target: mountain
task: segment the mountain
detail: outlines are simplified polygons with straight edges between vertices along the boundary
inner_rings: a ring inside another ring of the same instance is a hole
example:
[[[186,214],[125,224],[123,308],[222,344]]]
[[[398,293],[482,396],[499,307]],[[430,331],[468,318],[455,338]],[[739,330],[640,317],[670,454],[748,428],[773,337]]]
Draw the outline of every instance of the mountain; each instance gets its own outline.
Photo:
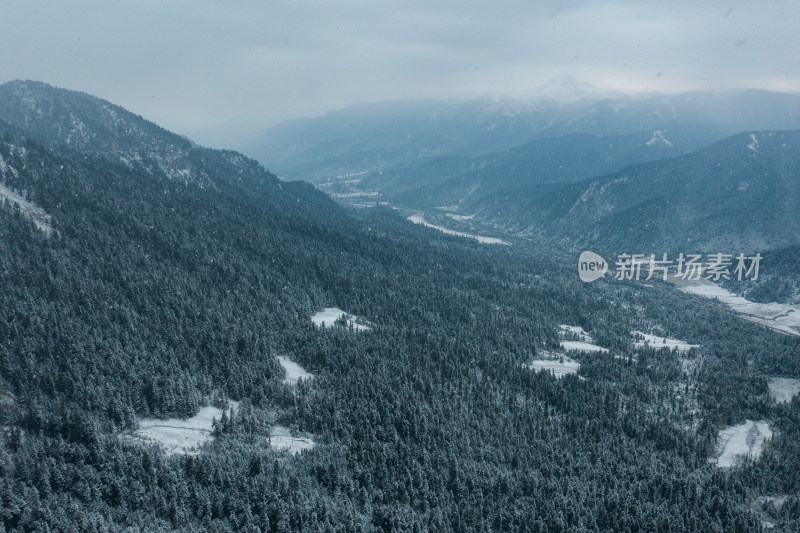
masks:
[[[61,90],[40,82],[16,81],[0,85],[0,116],[8,123],[25,131],[46,143],[70,148],[151,173],[167,173],[171,179],[186,182],[194,182],[210,185],[209,177],[202,166],[192,159],[191,155],[198,153],[189,139],[172,133],[120,107],[87,94],[73,91],[66,94]]]
[[[82,151],[101,152],[127,151],[132,150],[163,151],[171,149],[187,149],[191,147],[191,142],[160,127],[120,107],[90,95],[75,91],[65,91],[41,82],[27,81],[15,81],[0,85],[0,114],[7,123],[12,124],[47,143],[62,144]]]
[[[692,92],[674,95],[650,94],[603,99],[592,103],[566,119],[547,128],[541,135],[548,136],[560,136],[576,133],[583,133],[601,136],[609,136],[649,130],[669,130],[684,137],[696,136],[695,143],[721,139],[733,134],[748,130],[776,130],[797,129],[800,125],[800,95],[758,90],[719,92]]]
[[[410,100],[358,104],[315,117],[290,121],[274,127],[243,147],[243,151],[280,175],[319,183],[369,172],[374,174],[404,164],[427,175],[436,175],[436,170],[424,170],[427,158],[436,169],[441,165],[441,157],[474,158],[518,147],[536,140],[574,135],[588,135],[605,138],[652,134],[658,130],[679,148],[679,152],[697,149],[742,131],[800,129],[800,96],[759,90],[706,93],[622,95],[608,94],[568,86],[544,91],[520,99],[432,100]],[[395,168],[389,172],[399,181],[413,178]],[[408,189],[405,185],[394,184],[397,188]],[[422,188],[436,183],[423,183]]]
[[[692,251],[739,250],[752,252],[798,244],[800,228],[800,131],[742,133],[693,153],[660,161],[629,166],[619,171],[572,184],[535,185],[496,193],[464,206],[463,210],[513,231],[528,233],[543,232],[552,236],[566,236],[583,245],[663,251]]]
[[[582,101],[587,102],[596,101],[607,98],[614,98],[624,96],[624,94],[617,91],[603,90],[588,82],[576,80],[570,76],[559,76],[551,79],[543,84],[532,89],[523,94],[519,99],[552,104],[562,104]]]
[[[59,346],[49,351],[43,366],[58,365],[66,353],[72,354],[52,394],[69,408],[85,391],[82,379],[86,367],[93,367],[107,398],[93,400],[97,409],[112,409],[115,424],[132,424],[132,413],[149,414],[186,413],[196,408],[199,390],[236,370],[237,356],[203,359],[245,338],[245,330],[222,325],[266,319],[281,324],[287,316],[305,315],[324,302],[319,282],[308,281],[319,264],[330,265],[330,273],[358,262],[347,259],[366,244],[370,235],[332,201],[306,183],[282,183],[257,163],[237,153],[203,148],[93,96],[30,82],[16,82],[0,86],[0,212],[3,234],[4,316],[23,313],[36,323],[55,323],[75,330],[71,334],[53,332],[59,339],[39,340]],[[28,374],[9,360],[2,376],[14,383],[16,392],[37,395],[47,388],[40,383],[47,373]],[[259,370],[237,386],[278,372],[275,360],[257,361]],[[250,357],[267,340],[263,331],[239,352]],[[170,384],[153,385],[153,375],[169,376]],[[89,331],[97,331],[103,348],[95,347]],[[195,341],[206,346],[201,356]],[[19,338],[39,338],[30,332]]]
[[[633,163],[663,159],[699,148],[691,140],[659,130],[647,132],[609,137],[601,137],[585,134],[573,134],[560,137],[538,139],[518,147],[473,158],[442,156],[395,165],[380,171],[363,175],[355,186],[360,190],[378,190],[382,198],[394,205],[416,208],[469,205],[479,204],[483,197],[536,184],[573,182],[614,171]],[[341,192],[347,189],[341,185],[332,185],[330,189]]]
[[[407,100],[357,104],[312,118],[293,120],[274,127],[243,147],[243,151],[280,175],[295,179],[315,180],[379,169],[394,164],[426,157],[450,153],[472,155],[484,154],[520,144],[563,118],[567,109],[581,105],[577,103],[541,105],[536,102],[482,98],[468,101],[446,100]]]
[[[768,250],[763,253],[762,263],[767,267],[761,270],[758,280],[748,280],[743,284],[735,279],[723,281],[723,285],[730,291],[743,295],[750,301],[769,304],[774,302],[786,304],[800,304],[800,271],[797,267],[800,262],[800,245],[791,245],[786,247]]]

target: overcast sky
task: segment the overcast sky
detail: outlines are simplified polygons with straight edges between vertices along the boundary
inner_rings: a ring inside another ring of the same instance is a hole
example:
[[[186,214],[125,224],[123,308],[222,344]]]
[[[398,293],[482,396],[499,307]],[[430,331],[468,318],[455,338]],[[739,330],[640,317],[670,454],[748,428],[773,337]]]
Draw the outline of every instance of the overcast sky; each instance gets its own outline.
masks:
[[[676,92],[694,89],[718,90],[756,87],[800,93],[800,4],[799,0],[707,2],[678,0],[646,1],[523,1],[413,0],[402,2],[371,0],[220,1],[190,0],[62,1],[4,0],[0,1],[0,81],[31,79],[89,92],[123,106],[174,131],[192,136],[202,130],[228,124],[246,133],[291,117],[313,115],[355,102],[412,97],[472,97],[482,95],[523,95],[555,78],[569,77],[605,89]]]

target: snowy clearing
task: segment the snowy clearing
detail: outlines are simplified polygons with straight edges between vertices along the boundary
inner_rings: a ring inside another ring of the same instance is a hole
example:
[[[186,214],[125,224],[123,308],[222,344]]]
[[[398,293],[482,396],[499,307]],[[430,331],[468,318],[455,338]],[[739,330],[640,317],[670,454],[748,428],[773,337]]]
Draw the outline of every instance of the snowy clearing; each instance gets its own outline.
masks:
[[[580,367],[581,364],[565,356],[558,359],[545,359],[535,360],[525,365],[526,367],[536,371],[546,370],[551,373],[557,378],[561,378],[569,374],[576,374]]]
[[[4,198],[12,205],[17,204],[22,214],[26,217],[33,221],[36,227],[47,235],[51,235],[53,230],[50,216],[41,208],[29,202],[11,189],[0,183],[0,204]]]
[[[492,237],[479,236],[452,230],[428,223],[420,213],[409,217],[406,219],[416,224],[420,224],[437,230],[449,235],[457,236],[475,239],[484,244],[497,244],[510,245],[510,243],[501,239]]]
[[[748,148],[754,152],[758,152],[759,148],[759,142],[754,133],[750,133],[750,137],[752,141],[750,144],[747,144],[747,148]]]
[[[751,511],[760,517],[761,524],[766,528],[771,529],[777,525],[774,521],[774,517],[780,514],[782,509],[786,502],[790,497],[790,495],[780,495],[778,496],[761,496],[751,501],[750,506]],[[772,508],[772,513],[765,512],[764,507],[765,505]]]
[[[283,381],[285,383],[291,385],[296,385],[301,380],[308,380],[313,378],[313,374],[309,373],[301,366],[287,357],[283,356],[279,356],[278,361],[285,370],[286,376]]]
[[[198,447],[212,438],[212,420],[221,418],[222,410],[211,406],[202,407],[195,416],[187,419],[159,419],[147,418],[139,420],[139,428],[130,435],[124,435],[120,438],[143,443],[155,443],[162,447],[167,455],[180,454],[196,455],[199,451]],[[238,409],[239,402],[229,401],[229,408]]]
[[[639,336],[643,337],[643,340],[638,340],[634,342],[634,346],[638,348],[649,347],[657,349],[667,348],[668,350],[676,349],[680,352],[686,352],[693,348],[697,348],[700,346],[698,345],[689,344],[684,341],[658,336],[637,331],[632,331],[632,335],[635,337]]]
[[[562,340],[560,343],[561,347],[566,351],[599,352],[608,352],[608,349],[593,344],[594,340],[584,329],[578,326],[563,325],[558,325],[560,334],[562,338],[568,336],[578,340]]]
[[[562,325],[564,324],[558,326],[561,334],[563,336],[567,334],[572,334],[576,336],[578,340],[584,341],[589,343],[593,343],[593,338],[582,328],[578,326]]]
[[[764,421],[756,421],[746,420],[745,422],[736,426],[727,427],[719,432],[716,457],[709,458],[709,462],[715,463],[718,467],[727,468],[737,465],[746,457],[757,460],[763,452],[766,441],[772,438],[773,434],[768,424]]]
[[[703,280],[684,282],[676,281],[676,287],[683,292],[697,295],[711,299],[717,299],[732,310],[738,313],[747,319],[782,333],[800,336],[800,306],[775,303],[755,303],[733,293],[713,283]]]
[[[314,314],[311,318],[312,322],[318,327],[333,326],[338,319],[344,316],[347,323],[348,327],[352,327],[358,331],[370,330],[369,326],[359,322],[364,322],[358,317],[335,307],[330,307]]]
[[[567,351],[599,352],[608,352],[609,350],[605,348],[586,342],[582,341],[569,341],[565,340],[560,342],[562,348]]]
[[[311,438],[306,437],[292,436],[290,429],[283,426],[276,425],[272,427],[270,441],[272,447],[276,449],[287,450],[293,455],[305,450],[314,448],[316,444]]]
[[[199,451],[199,446],[212,439],[212,423],[213,419],[220,420],[223,410],[210,406],[202,407],[195,416],[187,419],[140,419],[139,428],[131,434],[121,435],[122,439],[145,444],[157,444],[164,450],[167,455],[197,455]],[[276,450],[288,450],[293,456],[301,451],[315,447],[316,443],[309,437],[293,436],[288,428],[276,424],[270,431],[270,445]],[[229,401],[229,408],[238,409],[239,402]]]
[[[644,144],[648,146],[661,145],[669,147],[673,147],[673,143],[664,137],[662,130],[655,130],[652,137],[649,141]]]
[[[776,403],[790,403],[793,397],[797,395],[800,391],[800,379],[774,377],[769,379],[768,384],[770,394]]]

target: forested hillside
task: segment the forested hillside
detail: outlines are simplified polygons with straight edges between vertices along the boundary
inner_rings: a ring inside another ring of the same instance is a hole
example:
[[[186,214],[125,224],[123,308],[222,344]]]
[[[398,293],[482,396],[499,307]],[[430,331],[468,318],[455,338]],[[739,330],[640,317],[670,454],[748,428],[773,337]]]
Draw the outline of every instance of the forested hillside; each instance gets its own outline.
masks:
[[[779,248],[797,244],[800,231],[797,214],[800,210],[800,130],[741,133],[699,151],[661,161],[632,165],[616,172],[567,185],[533,185],[513,190],[500,191],[464,206],[464,211],[501,225],[510,231],[533,232],[543,231],[552,236],[566,236],[579,244],[617,249],[636,249],[646,247],[657,252],[688,251],[716,252],[722,249],[756,251]]]
[[[417,209],[441,206],[458,206],[463,213],[479,208],[485,198],[543,184],[574,182],[612,172],[634,163],[658,160],[688,152],[700,147],[685,139],[657,130],[610,137],[579,134],[539,139],[511,149],[473,158],[446,156],[424,159],[393,166],[364,175],[358,183],[348,188],[348,183],[330,186],[333,192],[346,192],[351,189],[380,191],[381,198],[393,204]]]
[[[777,404],[770,395],[771,378],[800,378],[800,339],[744,321],[715,304],[675,292],[670,287],[609,280],[586,285],[577,281],[573,255],[547,240],[515,239],[510,246],[485,245],[411,224],[390,209],[347,210],[304,182],[283,182],[241,153],[203,149],[107,102],[33,82],[0,85],[0,395],[0,531],[114,531],[758,531],[768,519],[776,531],[795,531],[800,525],[800,400]],[[187,418],[206,406],[226,407],[231,399],[239,408],[215,423],[213,434],[195,453],[174,453],[131,437],[144,418]],[[714,465],[719,430],[749,420],[766,421],[774,433],[761,456],[729,469]],[[318,327],[310,319],[315,312],[333,306],[365,318],[370,328]],[[632,331],[656,333],[698,345],[687,351],[635,346]],[[275,446],[278,425],[316,444],[296,455]],[[290,357],[315,378],[288,384],[279,357]],[[564,343],[583,341],[562,325],[588,332],[603,351],[568,351]],[[574,362],[563,378],[535,368],[542,359],[553,365]],[[769,496],[786,497],[779,509],[764,499]]]

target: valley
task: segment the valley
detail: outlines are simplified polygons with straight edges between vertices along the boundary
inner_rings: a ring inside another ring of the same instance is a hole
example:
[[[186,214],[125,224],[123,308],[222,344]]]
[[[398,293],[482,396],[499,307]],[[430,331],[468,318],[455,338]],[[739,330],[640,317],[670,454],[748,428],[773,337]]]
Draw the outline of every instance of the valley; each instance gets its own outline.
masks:
[[[798,2],[474,2],[86,2],[76,3],[5,2],[0,10],[0,335],[0,532],[183,533],[800,533],[800,47]]]
[[[666,283],[605,279],[584,285],[575,274],[582,225],[569,230],[577,198],[586,197],[587,214],[596,214],[604,186],[624,200],[622,173],[632,182],[662,164],[672,169],[681,159],[640,162],[609,175],[547,185],[548,196],[528,198],[509,189],[507,206],[527,200],[563,215],[556,224],[523,230],[464,203],[399,204],[381,198],[336,196],[360,192],[281,179],[240,153],[202,148],[100,99],[30,81],[0,87],[0,153],[11,170],[2,173],[3,187],[48,215],[49,239],[31,218],[6,201],[0,208],[0,389],[4,395],[0,455],[5,529],[81,524],[91,514],[117,531],[126,527],[156,530],[280,530],[324,530],[334,523],[348,530],[505,530],[605,530],[623,524],[656,531],[666,518],[727,530],[754,530],[761,522],[750,503],[776,493],[789,498],[777,526],[790,531],[799,518],[789,512],[796,496],[798,338],[763,326],[794,327],[774,306],[756,323]],[[317,174],[341,176],[342,187],[361,186],[365,165],[337,165],[329,158]],[[456,167],[458,158],[486,157],[467,147],[482,140],[465,136],[455,142],[463,153],[440,163]],[[658,127],[640,138],[678,146],[680,136]],[[638,228],[638,193],[631,195],[628,229]],[[759,137],[759,158],[769,154],[776,138]],[[25,145],[27,166],[6,156]],[[751,152],[749,135],[726,144]],[[519,225],[550,216],[533,210]],[[492,150],[520,137],[504,133]],[[356,210],[340,204],[355,198],[364,206]],[[768,238],[783,244],[786,232]],[[353,167],[328,174],[329,166]]]

